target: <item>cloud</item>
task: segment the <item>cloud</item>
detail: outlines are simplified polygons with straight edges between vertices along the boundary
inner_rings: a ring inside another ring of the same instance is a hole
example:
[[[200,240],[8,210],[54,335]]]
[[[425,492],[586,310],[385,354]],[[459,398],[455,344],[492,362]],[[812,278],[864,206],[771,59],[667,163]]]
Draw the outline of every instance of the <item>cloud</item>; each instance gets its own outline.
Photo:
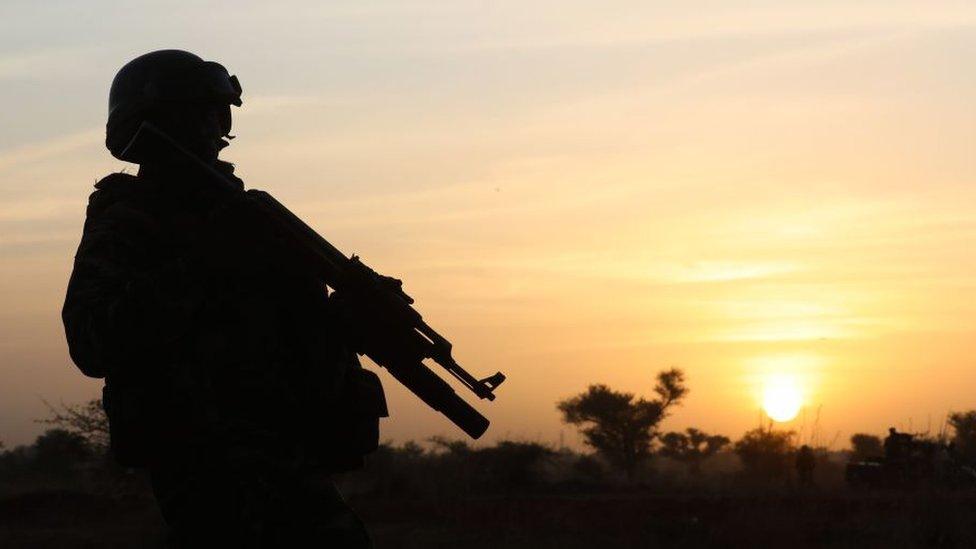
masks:
[[[673,5],[655,2],[638,2],[605,8],[595,19],[592,4],[558,1],[539,2],[514,10],[502,5],[486,11],[481,4],[452,3],[449,7],[439,3],[413,2],[392,6],[385,3],[381,9],[338,9],[332,5],[304,6],[302,24],[334,26],[333,33],[354,24],[373,32],[350,35],[358,51],[440,54],[491,51],[596,48],[730,38],[819,33],[966,28],[976,25],[976,9],[968,2],[921,3],[912,1],[819,2],[809,3],[773,1],[743,2],[686,2]],[[251,16],[267,17],[258,11]],[[407,20],[411,25],[397,24]]]
[[[38,143],[34,143],[7,149],[0,152],[0,172],[22,165],[39,162],[94,144],[100,144],[104,137],[104,128],[92,128],[85,130],[60,136]]]
[[[97,50],[90,47],[77,47],[32,51],[23,51],[0,56],[0,81],[8,80],[27,79],[34,81],[39,79],[54,80],[69,78],[82,77],[89,75],[92,56]]]
[[[47,197],[42,197],[35,199],[25,199],[9,201],[0,201],[0,228],[7,222],[27,222],[65,217],[68,213],[72,213],[72,209],[77,209],[77,201],[72,197],[58,199]],[[1,242],[4,236],[0,236]]]

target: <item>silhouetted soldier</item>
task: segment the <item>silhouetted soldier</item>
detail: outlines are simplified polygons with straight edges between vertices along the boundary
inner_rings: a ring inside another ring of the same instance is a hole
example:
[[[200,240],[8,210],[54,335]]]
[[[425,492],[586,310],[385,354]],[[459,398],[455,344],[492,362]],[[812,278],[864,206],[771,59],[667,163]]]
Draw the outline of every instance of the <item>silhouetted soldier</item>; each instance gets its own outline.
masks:
[[[795,464],[801,487],[809,487],[813,485],[813,473],[816,466],[816,459],[812,448],[807,445],[802,445],[797,454]]]
[[[323,286],[310,276],[281,268],[274,246],[229,223],[225,213],[239,192],[220,189],[186,161],[157,150],[128,146],[141,123],[149,121],[243,189],[231,166],[217,158],[231,129],[231,105],[241,106],[241,85],[223,66],[176,49],[147,53],[122,67],[110,90],[106,145],[115,157],[141,165],[136,176],[116,172],[95,184],[62,315],[72,358],[85,375],[106,378],[102,400],[110,421],[112,451],[121,464],[148,468],[158,503],[180,547],[364,547],[370,544],[361,522],[343,502],[327,475],[359,466],[363,455],[376,447],[378,418],[386,411],[377,376],[364,370],[336,335],[336,316]]]

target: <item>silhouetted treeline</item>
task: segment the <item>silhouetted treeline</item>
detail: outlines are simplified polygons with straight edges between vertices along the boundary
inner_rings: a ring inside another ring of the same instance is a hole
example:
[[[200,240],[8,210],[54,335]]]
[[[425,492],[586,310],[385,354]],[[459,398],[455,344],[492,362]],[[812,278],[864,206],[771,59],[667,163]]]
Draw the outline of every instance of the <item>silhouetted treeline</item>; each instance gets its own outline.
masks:
[[[96,452],[83,437],[63,429],[57,428],[48,430],[37,438],[32,445],[16,447],[0,454],[0,478],[7,480],[12,478],[35,477],[66,479],[79,474],[95,460]]]
[[[541,491],[593,491],[648,488],[665,489],[732,489],[745,486],[795,486],[797,441],[795,432],[765,426],[747,431],[737,440],[691,428],[665,432],[659,428],[670,407],[676,405],[687,392],[681,372],[672,369],[658,376],[657,399],[646,400],[599,385],[558,405],[568,422],[580,426],[591,451],[587,452],[530,441],[502,440],[490,445],[472,445],[465,441],[436,437],[421,442],[385,443],[368,459],[364,469],[345,476],[342,482],[349,493],[358,496],[492,494]],[[31,486],[61,485],[94,486],[103,489],[142,490],[139,473],[117,467],[108,454],[107,425],[99,401],[94,400],[83,404],[52,406],[49,417],[40,421],[52,426],[31,444],[6,449],[0,443],[0,479],[8,490],[29,490]],[[848,451],[833,451],[823,447],[812,448],[817,462],[814,476],[820,486],[842,485],[844,463],[882,456],[882,437],[860,432],[851,437]],[[976,465],[976,410],[950,414],[948,428],[939,439],[967,463]]]

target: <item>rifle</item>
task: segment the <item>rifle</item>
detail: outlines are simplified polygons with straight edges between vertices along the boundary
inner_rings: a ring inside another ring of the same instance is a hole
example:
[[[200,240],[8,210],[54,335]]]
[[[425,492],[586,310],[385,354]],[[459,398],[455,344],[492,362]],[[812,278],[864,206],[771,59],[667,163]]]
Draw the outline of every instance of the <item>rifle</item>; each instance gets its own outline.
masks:
[[[494,400],[494,391],[506,378],[501,372],[482,379],[475,378],[453,359],[451,343],[429,326],[412,306],[414,300],[403,291],[399,280],[380,275],[355,256],[348,257],[322,237],[268,193],[255,189],[245,190],[240,213],[248,225],[271,235],[277,245],[286,250],[286,256],[343,297],[348,306],[368,313],[368,325],[355,327],[356,352],[369,357],[433,409],[443,414],[472,438],[477,439],[486,431],[489,421],[459,396],[452,387],[423,363],[425,359],[432,359],[481,399]],[[137,150],[165,151],[170,157],[207,175],[209,180],[225,189],[238,191],[225,176],[150,123],[144,121],[129,143],[123,156],[131,153],[139,156]]]

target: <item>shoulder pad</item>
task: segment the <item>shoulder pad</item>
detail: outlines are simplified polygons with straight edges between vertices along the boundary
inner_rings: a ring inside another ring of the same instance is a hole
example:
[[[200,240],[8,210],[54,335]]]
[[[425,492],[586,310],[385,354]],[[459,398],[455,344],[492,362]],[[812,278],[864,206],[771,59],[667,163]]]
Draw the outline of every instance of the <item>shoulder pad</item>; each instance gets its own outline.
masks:
[[[130,174],[122,173],[113,173],[104,177],[94,185],[95,189],[102,190],[113,191],[117,189],[124,190],[124,186],[135,184],[139,177]]]
[[[96,190],[90,195],[89,200],[88,212],[89,216],[97,215],[103,212],[110,206],[121,201],[126,201],[152,190],[155,184],[142,178],[133,175],[122,173],[113,173],[103,178],[94,185]]]

